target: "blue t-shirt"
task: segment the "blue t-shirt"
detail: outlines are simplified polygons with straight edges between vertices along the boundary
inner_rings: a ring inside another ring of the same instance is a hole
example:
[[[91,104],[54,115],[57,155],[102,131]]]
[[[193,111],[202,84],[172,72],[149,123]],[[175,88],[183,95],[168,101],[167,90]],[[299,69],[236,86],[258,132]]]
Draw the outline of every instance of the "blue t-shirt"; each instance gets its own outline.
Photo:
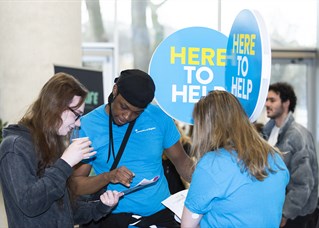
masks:
[[[259,181],[250,177],[247,171],[242,172],[237,161],[237,152],[230,153],[224,149],[220,149],[218,152],[214,151],[204,155],[197,165],[192,177],[192,180],[187,197],[185,201],[185,205],[191,212],[204,215],[200,222],[200,227],[257,227],[261,228],[278,227],[281,220],[283,204],[285,199],[285,188],[289,181],[289,173],[283,161],[277,153],[275,156],[275,162],[271,155],[269,155],[268,161],[272,169],[278,171],[275,173],[269,173],[268,177],[262,181]]]
[[[132,187],[139,183],[143,178],[151,179],[159,174],[160,178],[155,184],[124,196],[119,202],[113,213],[128,212],[145,216],[155,213],[165,208],[160,202],[170,195],[167,182],[163,172],[162,163],[162,154],[164,150],[174,145],[179,140],[180,135],[173,120],[167,115],[157,106],[150,104],[137,119],[134,126],[122,156],[117,167],[125,166],[135,174],[131,185]],[[114,159],[111,154],[110,159],[107,163],[109,146],[109,116],[105,111],[105,105],[101,106],[82,117],[80,136],[88,136],[92,142],[92,145],[97,153],[92,159],[84,162],[91,164],[96,175],[109,171],[113,163]],[[113,132],[114,152],[116,156],[129,124],[119,126],[112,124]],[[123,184],[111,184],[107,185],[107,189],[122,191],[128,189]]]

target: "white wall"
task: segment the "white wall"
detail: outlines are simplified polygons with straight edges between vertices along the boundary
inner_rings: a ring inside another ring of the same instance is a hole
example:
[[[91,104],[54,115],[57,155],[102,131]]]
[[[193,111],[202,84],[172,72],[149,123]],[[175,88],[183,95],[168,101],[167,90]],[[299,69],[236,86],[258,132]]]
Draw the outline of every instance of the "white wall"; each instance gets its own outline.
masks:
[[[77,66],[81,66],[81,0],[75,0],[71,1],[65,0],[34,0],[30,1],[22,0],[12,0],[8,1],[0,1],[0,118],[4,121],[14,123],[20,119],[29,105],[37,96],[44,83],[54,74],[53,64]],[[0,227],[7,227],[7,224],[1,191],[0,192]]]
[[[54,74],[53,64],[77,66],[81,66],[81,0],[48,0],[44,1],[38,0],[15,0],[13,1],[0,1],[0,118],[10,123],[18,121],[22,116],[27,108],[37,96],[44,83]]]

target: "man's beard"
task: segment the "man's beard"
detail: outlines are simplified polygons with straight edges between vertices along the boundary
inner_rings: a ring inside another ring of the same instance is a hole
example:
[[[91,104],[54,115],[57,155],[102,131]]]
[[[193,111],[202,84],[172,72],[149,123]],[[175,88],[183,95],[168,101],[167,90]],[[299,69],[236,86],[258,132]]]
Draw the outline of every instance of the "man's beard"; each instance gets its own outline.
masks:
[[[275,113],[272,108],[270,114],[267,114],[267,117],[271,119],[275,119],[279,117],[283,114],[284,110],[283,112],[283,108],[281,105],[281,107],[275,110]]]

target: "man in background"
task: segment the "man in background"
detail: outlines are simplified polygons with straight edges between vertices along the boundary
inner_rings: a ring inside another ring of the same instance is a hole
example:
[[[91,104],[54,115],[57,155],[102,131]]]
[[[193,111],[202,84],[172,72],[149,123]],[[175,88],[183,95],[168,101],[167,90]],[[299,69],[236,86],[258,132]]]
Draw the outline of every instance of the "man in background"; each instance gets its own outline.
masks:
[[[285,228],[296,227],[300,228],[307,227],[312,218],[312,214],[317,207],[318,191],[318,166],[315,146],[313,138],[310,132],[304,127],[296,122],[293,116],[295,110],[297,99],[293,87],[287,83],[279,82],[270,85],[266,102],[267,115],[270,119],[264,127],[263,134],[270,144],[280,149],[283,154],[285,163],[289,170],[291,176],[286,191],[286,197],[284,205],[282,218],[280,226]]]

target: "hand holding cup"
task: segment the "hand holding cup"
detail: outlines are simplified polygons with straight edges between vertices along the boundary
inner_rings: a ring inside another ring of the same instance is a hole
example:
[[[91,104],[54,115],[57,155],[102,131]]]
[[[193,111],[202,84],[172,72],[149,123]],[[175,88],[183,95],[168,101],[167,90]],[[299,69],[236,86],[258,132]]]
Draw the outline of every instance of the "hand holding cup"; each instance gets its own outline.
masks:
[[[91,142],[88,137],[84,137],[82,138],[78,138],[72,139],[72,143],[66,149],[61,157],[64,160],[72,167],[84,159],[88,159],[94,155],[96,154],[93,147],[90,147],[91,143]]]

